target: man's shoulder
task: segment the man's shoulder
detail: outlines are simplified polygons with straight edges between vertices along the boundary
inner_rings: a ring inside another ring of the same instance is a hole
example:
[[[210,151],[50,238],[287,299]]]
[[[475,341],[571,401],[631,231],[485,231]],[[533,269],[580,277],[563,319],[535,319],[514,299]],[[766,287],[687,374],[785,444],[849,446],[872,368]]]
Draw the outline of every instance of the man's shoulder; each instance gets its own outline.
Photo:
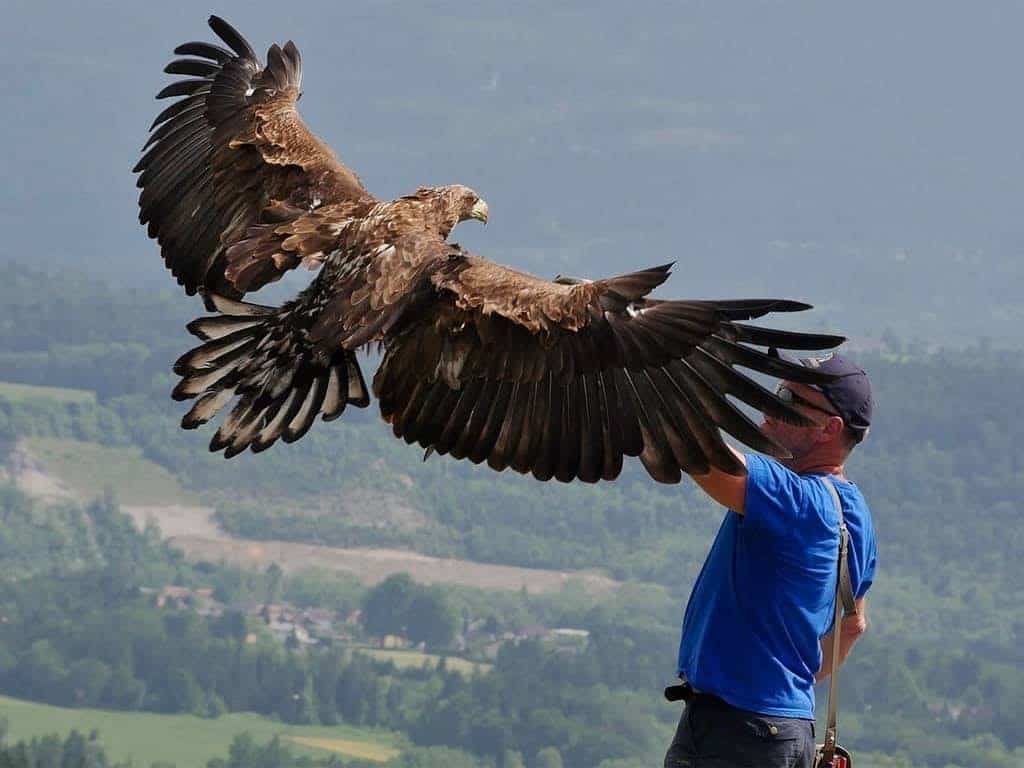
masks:
[[[747,457],[748,477],[745,506],[746,516],[753,524],[766,527],[792,536],[794,525],[813,521],[827,526],[835,522],[834,504],[830,494],[819,476],[797,474],[776,460],[764,456],[751,454]]]
[[[746,456],[748,475],[748,495],[752,486],[763,494],[783,499],[790,496],[792,503],[810,503],[816,506],[820,505],[826,498],[831,499],[831,495],[822,481],[823,475],[814,473],[800,474],[790,469],[776,459],[758,454],[750,454]]]
[[[845,478],[831,478],[842,501],[844,514],[848,517],[852,516],[865,520],[869,525],[871,521],[871,513],[867,500],[859,486],[855,483]]]
[[[853,507],[868,512],[867,502],[860,488],[852,481],[843,476],[818,472],[798,473],[790,469],[774,458],[758,454],[748,454],[745,456],[748,472],[748,484],[764,487],[766,491],[778,495],[790,494],[813,506],[820,507],[834,508],[834,502],[826,483],[831,483],[836,489],[842,499],[844,508]]]

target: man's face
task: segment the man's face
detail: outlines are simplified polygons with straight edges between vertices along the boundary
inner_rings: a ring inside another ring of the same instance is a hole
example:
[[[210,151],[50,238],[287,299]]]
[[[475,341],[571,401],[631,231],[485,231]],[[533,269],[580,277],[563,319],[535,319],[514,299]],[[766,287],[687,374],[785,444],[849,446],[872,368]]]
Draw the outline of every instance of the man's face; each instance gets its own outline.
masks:
[[[829,429],[830,419],[836,416],[834,408],[822,393],[806,385],[788,381],[783,381],[782,385],[795,395],[792,406],[802,414],[815,422],[813,426],[801,427],[785,423],[765,415],[762,429],[766,435],[787,449],[796,461],[809,454],[819,444],[832,438]]]

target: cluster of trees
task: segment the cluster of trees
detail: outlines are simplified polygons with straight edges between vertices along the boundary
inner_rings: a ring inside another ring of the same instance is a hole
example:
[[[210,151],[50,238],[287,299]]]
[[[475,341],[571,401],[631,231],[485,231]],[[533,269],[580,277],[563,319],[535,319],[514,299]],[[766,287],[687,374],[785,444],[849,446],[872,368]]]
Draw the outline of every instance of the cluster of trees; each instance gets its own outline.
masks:
[[[241,734],[233,739],[227,758],[214,758],[207,763],[207,768],[381,768],[381,763],[335,755],[317,760],[305,755],[297,755],[276,737],[264,744],[259,744],[248,734]],[[447,748],[415,748],[404,750],[400,756],[388,761],[382,768],[482,768],[482,764],[473,756],[463,751]],[[522,763],[505,762],[500,768],[524,768]],[[561,768],[561,763],[549,763],[538,764],[538,768]]]
[[[365,762],[359,761],[352,763],[344,761],[337,757],[333,757],[315,760],[306,755],[298,756],[275,736],[264,744],[260,744],[247,732],[233,738],[227,757],[210,759],[207,763],[208,768],[364,768]]]
[[[428,647],[444,648],[450,645],[459,627],[460,618],[444,590],[439,587],[426,587],[415,583],[409,575],[404,573],[391,576],[367,592],[363,601],[362,623],[367,632],[374,636],[397,635],[407,638],[415,644],[423,643]]]
[[[74,729],[64,739],[56,733],[8,744],[6,738],[8,722],[0,717],[0,768],[133,768],[132,761],[116,762],[110,759],[98,731],[93,731],[86,736]],[[243,733],[233,738],[226,756],[213,758],[207,762],[207,768],[368,768],[377,764],[359,760],[346,760],[334,755],[317,760],[307,755],[297,755],[276,737],[263,744],[257,743],[249,733]],[[441,768],[442,763],[432,763],[425,760],[418,762],[414,753],[409,761],[389,763],[385,768]],[[151,762],[148,768],[175,768],[174,762]],[[458,762],[448,764],[447,768],[461,768]],[[474,764],[464,763],[465,768],[475,768]]]
[[[98,738],[98,733],[92,732],[87,737],[74,729],[63,739],[57,734],[52,734],[27,741],[22,740],[9,746],[5,743],[8,724],[4,718],[0,718],[0,768],[131,768],[125,764],[112,762],[108,757]],[[154,763],[152,768],[173,768]]]

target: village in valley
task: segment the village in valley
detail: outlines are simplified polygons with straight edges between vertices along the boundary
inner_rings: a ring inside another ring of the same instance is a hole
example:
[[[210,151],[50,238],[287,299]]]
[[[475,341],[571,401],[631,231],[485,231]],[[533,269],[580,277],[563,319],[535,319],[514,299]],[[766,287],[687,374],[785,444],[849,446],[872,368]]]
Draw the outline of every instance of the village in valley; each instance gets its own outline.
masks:
[[[159,588],[143,588],[155,607],[169,611],[191,611],[210,620],[218,620],[228,634],[241,635],[246,643],[256,643],[262,635],[268,636],[290,650],[299,651],[313,647],[338,646],[370,653],[381,660],[393,660],[399,667],[414,662],[423,663],[436,658],[423,654],[428,650],[469,662],[486,669],[504,644],[530,640],[539,641],[554,652],[569,655],[586,650],[590,632],[584,629],[565,627],[550,628],[539,624],[530,624],[513,630],[501,630],[492,618],[460,617],[457,630],[448,646],[430,645],[424,641],[417,642],[402,633],[371,634],[365,625],[363,608],[357,608],[344,615],[328,608],[296,605],[288,602],[266,602],[256,601],[227,605],[214,598],[214,588],[166,585]]]

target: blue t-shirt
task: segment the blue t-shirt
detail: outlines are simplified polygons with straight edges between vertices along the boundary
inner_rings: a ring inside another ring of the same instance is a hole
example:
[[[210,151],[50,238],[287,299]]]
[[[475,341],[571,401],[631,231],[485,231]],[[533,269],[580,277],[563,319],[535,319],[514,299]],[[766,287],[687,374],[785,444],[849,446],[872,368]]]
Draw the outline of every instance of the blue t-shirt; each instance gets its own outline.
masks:
[[[685,612],[677,669],[696,689],[717,695],[735,707],[764,714],[814,719],[814,678],[821,665],[820,638],[829,632],[834,616],[839,529],[833,498],[819,475],[796,475],[776,461],[757,455],[747,455],[747,482],[744,515],[728,511],[695,584]],[[831,477],[841,501],[850,537],[849,566],[854,595],[862,597],[872,583],[876,562],[876,543],[870,512],[857,486]]]

